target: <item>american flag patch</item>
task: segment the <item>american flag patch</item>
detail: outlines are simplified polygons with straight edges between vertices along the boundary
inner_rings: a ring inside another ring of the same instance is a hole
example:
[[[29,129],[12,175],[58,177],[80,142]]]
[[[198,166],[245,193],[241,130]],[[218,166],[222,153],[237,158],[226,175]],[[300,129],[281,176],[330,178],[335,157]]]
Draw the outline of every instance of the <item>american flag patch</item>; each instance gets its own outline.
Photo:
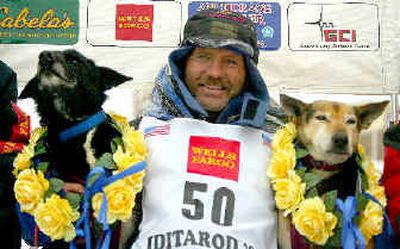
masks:
[[[165,124],[167,125],[153,126],[145,128],[144,133],[144,137],[146,138],[154,136],[163,135],[169,135],[170,133],[170,124]]]

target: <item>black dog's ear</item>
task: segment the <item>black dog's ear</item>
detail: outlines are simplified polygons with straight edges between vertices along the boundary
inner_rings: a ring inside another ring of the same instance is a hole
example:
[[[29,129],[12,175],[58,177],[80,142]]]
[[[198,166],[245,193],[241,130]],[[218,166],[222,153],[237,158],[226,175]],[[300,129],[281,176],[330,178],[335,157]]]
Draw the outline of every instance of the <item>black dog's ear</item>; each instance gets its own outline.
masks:
[[[132,77],[126,76],[109,68],[105,67],[98,67],[98,69],[100,73],[100,79],[103,91],[110,89],[123,83],[132,79]]]
[[[20,99],[31,98],[35,96],[36,96],[38,89],[39,80],[36,75],[34,78],[29,81],[20,94],[18,98]]]
[[[306,108],[307,106],[307,104],[297,99],[290,97],[287,95],[281,94],[280,97],[280,102],[283,110],[288,116],[297,117],[301,116],[301,115]]]

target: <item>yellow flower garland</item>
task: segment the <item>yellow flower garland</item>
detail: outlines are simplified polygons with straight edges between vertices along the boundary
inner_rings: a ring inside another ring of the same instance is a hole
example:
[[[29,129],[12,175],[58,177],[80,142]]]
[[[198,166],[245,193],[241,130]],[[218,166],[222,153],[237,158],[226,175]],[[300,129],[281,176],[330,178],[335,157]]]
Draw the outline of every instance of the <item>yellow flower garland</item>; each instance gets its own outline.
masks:
[[[76,236],[73,224],[79,217],[78,207],[73,208],[71,204],[66,198],[62,198],[58,195],[53,193],[48,197],[45,193],[49,190],[50,182],[44,177],[44,173],[39,169],[35,169],[32,159],[35,155],[35,149],[39,140],[45,135],[46,128],[36,128],[32,133],[29,143],[17,156],[14,162],[14,168],[13,172],[16,177],[16,181],[14,185],[15,198],[20,205],[22,212],[26,212],[30,214],[34,217],[36,223],[41,231],[53,240],[62,239],[66,241],[70,241]],[[133,175],[124,178],[104,187],[104,191],[107,197],[108,203],[108,210],[107,217],[110,224],[118,220],[125,221],[131,217],[132,211],[135,204],[135,195],[142,190],[143,184],[144,170]],[[116,166],[112,173],[116,174],[141,161],[145,160],[147,153],[142,133],[133,129],[125,118],[115,114],[111,114],[114,124],[121,134],[122,145],[120,143],[113,155],[113,162]],[[98,216],[102,201],[102,193],[96,193],[92,199],[92,207],[94,211],[94,216]]]
[[[311,242],[317,245],[325,245],[330,237],[334,234],[334,230],[337,224],[337,218],[333,213],[327,212],[323,200],[318,196],[311,198],[305,198],[305,193],[306,185],[301,178],[296,172],[296,150],[293,142],[297,135],[296,126],[292,123],[288,123],[281,129],[277,131],[272,142],[272,152],[273,152],[268,174],[275,192],[275,200],[278,209],[283,210],[285,216],[291,214],[292,218],[292,222],[297,231]],[[382,207],[373,201],[369,200],[364,209],[360,214],[361,219],[358,226],[367,243],[374,236],[380,234],[383,228],[383,212]],[[366,158],[364,148],[358,144],[358,150],[361,160],[361,166],[365,173],[367,178],[368,188],[364,191],[375,197],[383,207],[386,206],[386,199],[384,189],[379,183],[380,175],[371,161]]]

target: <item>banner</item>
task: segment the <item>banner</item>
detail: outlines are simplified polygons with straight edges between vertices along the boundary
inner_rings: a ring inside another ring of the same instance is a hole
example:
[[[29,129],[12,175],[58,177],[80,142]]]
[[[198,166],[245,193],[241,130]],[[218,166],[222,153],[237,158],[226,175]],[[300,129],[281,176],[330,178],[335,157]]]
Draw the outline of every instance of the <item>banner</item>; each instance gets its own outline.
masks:
[[[153,28],[154,10],[152,5],[123,4],[117,4],[116,7],[116,40],[134,40],[150,41],[154,40],[152,34]]]
[[[281,44],[281,8],[279,3],[260,2],[251,1],[245,2],[230,2],[194,1],[189,3],[189,17],[193,15],[197,12],[206,9],[215,9],[222,10],[239,12],[245,16],[249,17],[254,23],[256,28],[258,44],[259,49],[264,50],[276,50],[280,48]]]
[[[50,44],[69,45],[74,44],[78,41],[79,31],[79,0],[59,0],[55,1],[41,0],[27,0],[23,1],[7,0],[2,0],[0,4],[0,43],[9,43],[14,44],[18,43],[41,44]]]
[[[380,47],[379,34],[379,25],[378,6],[374,4],[362,3],[315,4],[295,3],[290,5],[288,9],[289,41],[289,45],[292,50],[321,50],[325,51],[334,50],[357,50],[367,51],[376,50]]]

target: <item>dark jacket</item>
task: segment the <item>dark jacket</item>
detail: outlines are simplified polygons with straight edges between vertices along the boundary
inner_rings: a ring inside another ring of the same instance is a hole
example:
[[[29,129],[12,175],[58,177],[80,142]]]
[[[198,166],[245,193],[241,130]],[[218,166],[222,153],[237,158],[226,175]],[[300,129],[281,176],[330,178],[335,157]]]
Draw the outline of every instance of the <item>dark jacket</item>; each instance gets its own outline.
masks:
[[[16,155],[16,152],[8,153],[0,153],[0,217],[1,243],[1,247],[9,249],[20,248],[21,244],[21,237],[20,228],[16,214],[13,187],[15,179],[11,172],[13,168],[13,161]],[[0,141],[9,141],[12,131],[12,126],[18,121],[17,116],[11,105],[11,101],[16,101],[17,95],[17,80],[16,73],[4,63],[0,60]]]

